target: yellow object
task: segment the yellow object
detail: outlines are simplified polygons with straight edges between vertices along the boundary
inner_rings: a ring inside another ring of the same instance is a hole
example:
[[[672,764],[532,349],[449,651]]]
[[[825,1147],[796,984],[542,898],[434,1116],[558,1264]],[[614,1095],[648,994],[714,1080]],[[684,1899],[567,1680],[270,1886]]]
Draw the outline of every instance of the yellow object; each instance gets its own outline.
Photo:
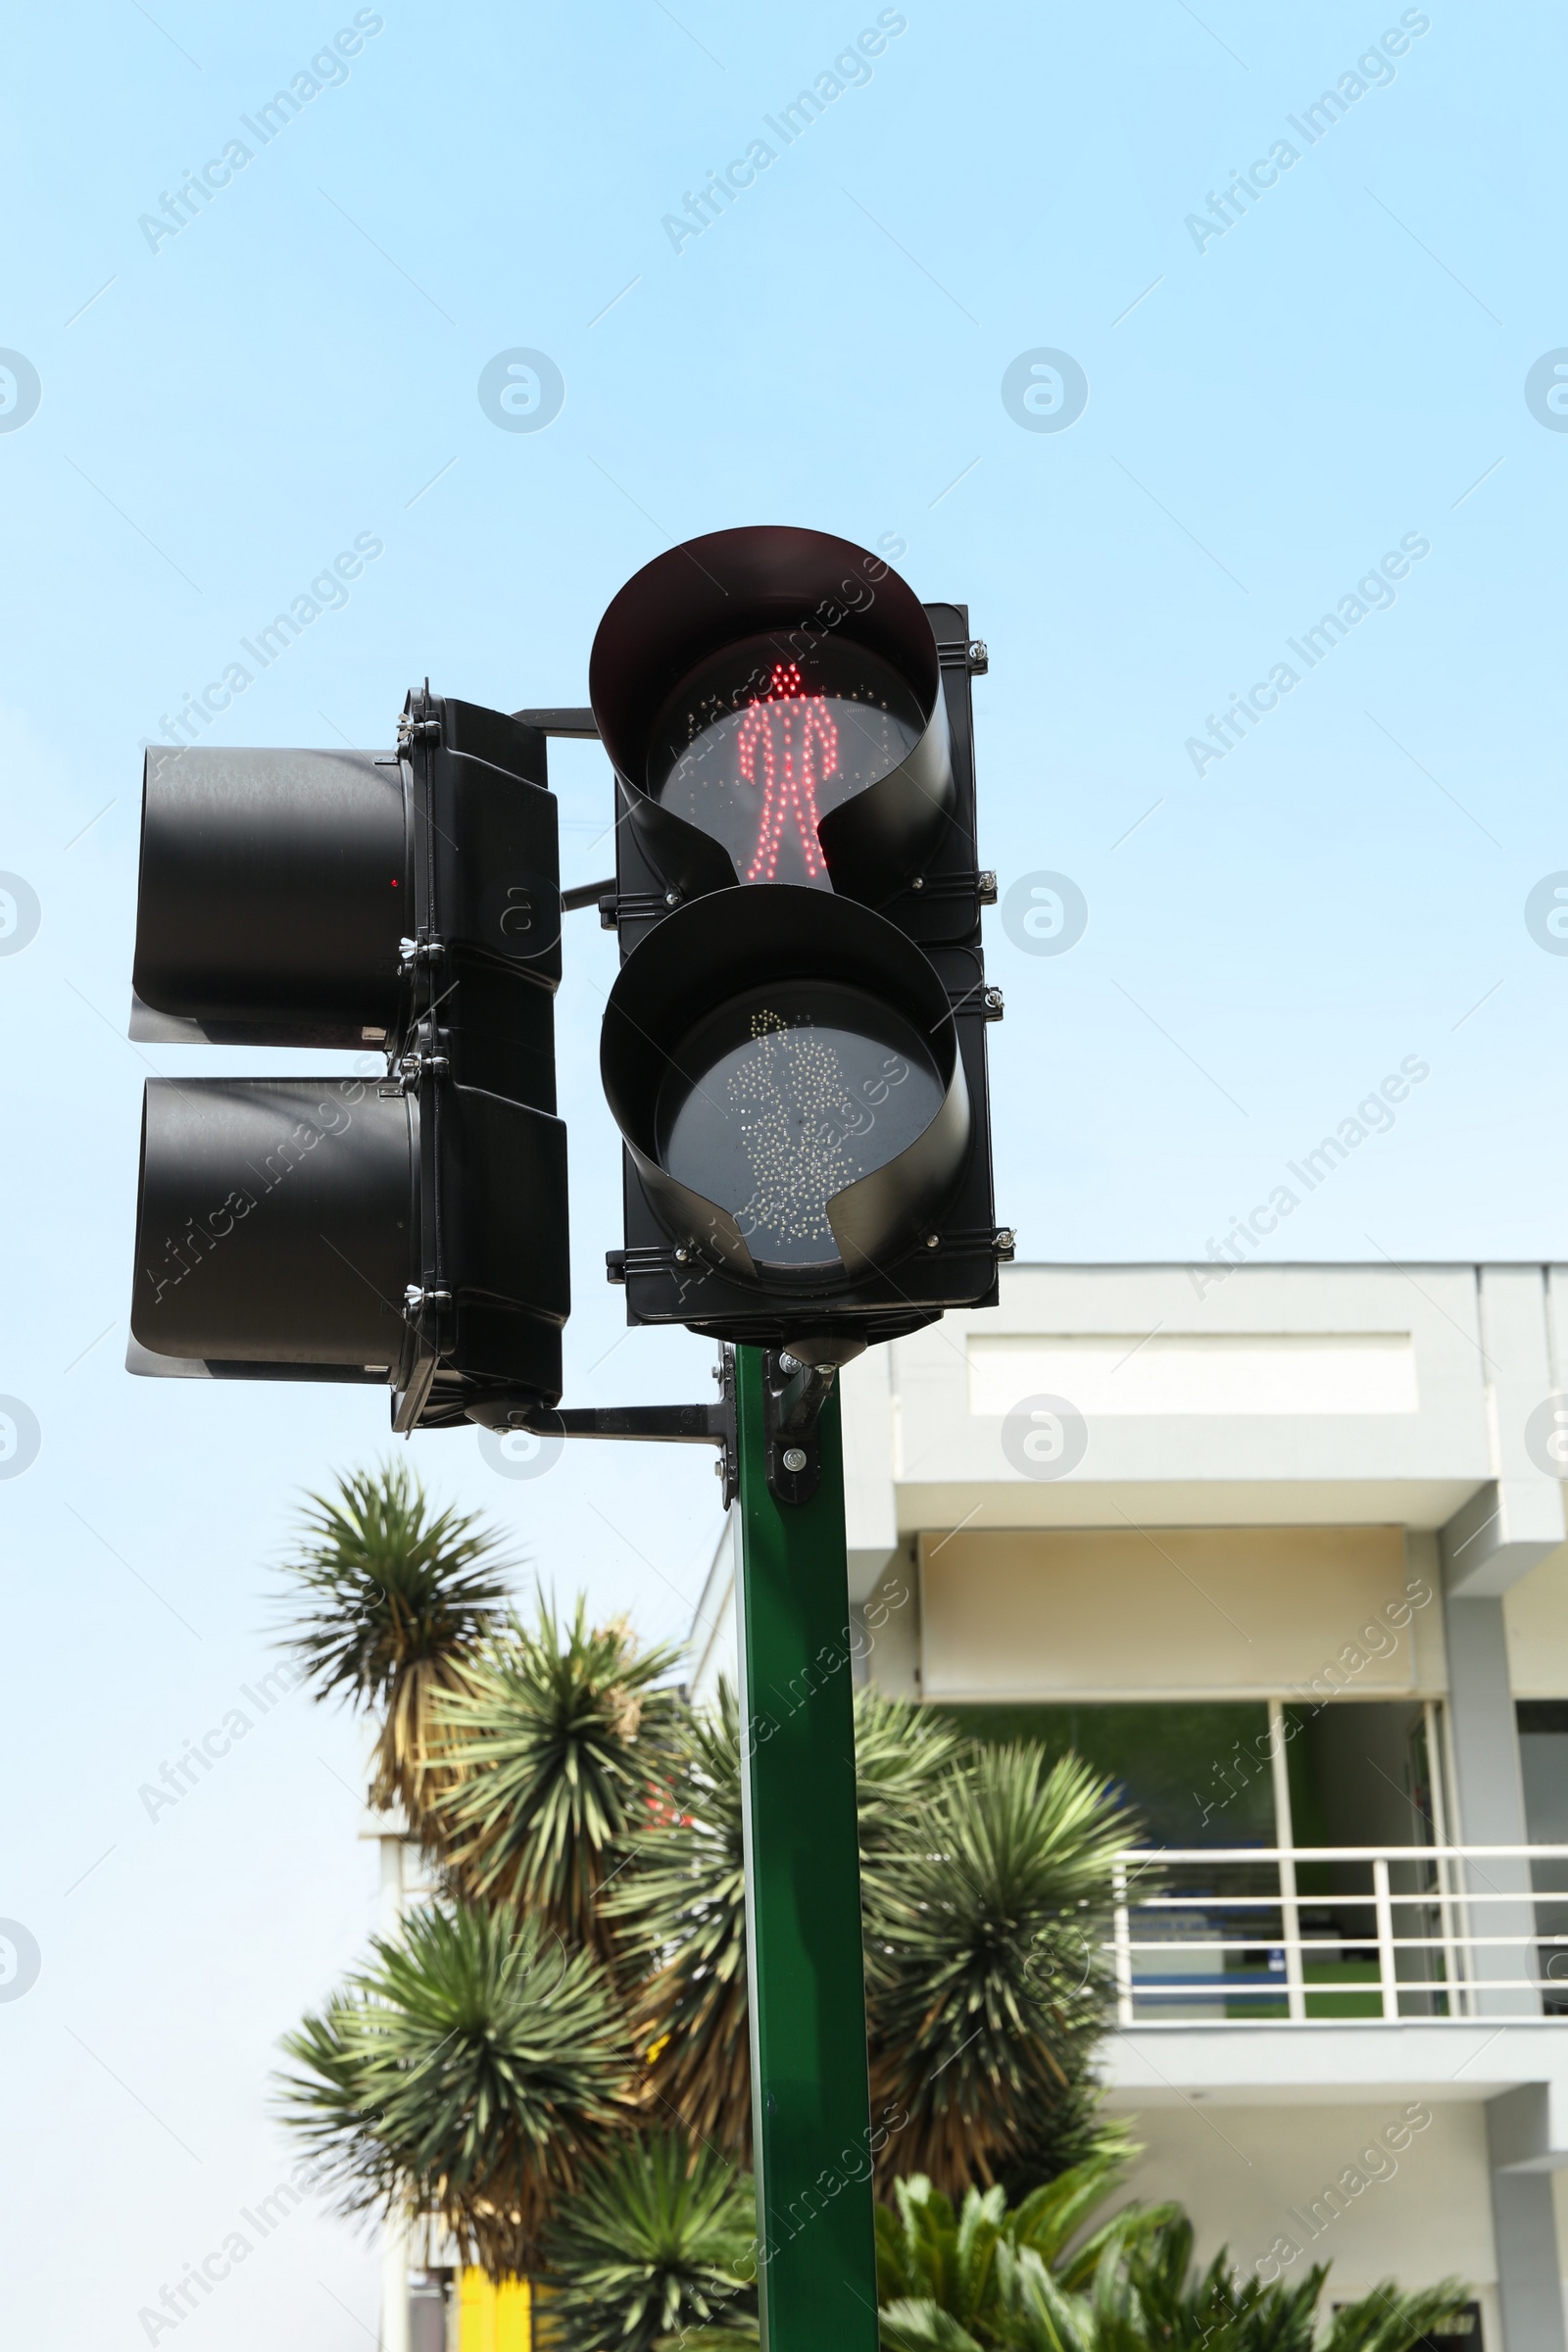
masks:
[[[478,2268],[466,2268],[462,2273],[460,2296],[460,2352],[532,2352],[532,2291],[529,2279],[510,2279],[497,2286]]]

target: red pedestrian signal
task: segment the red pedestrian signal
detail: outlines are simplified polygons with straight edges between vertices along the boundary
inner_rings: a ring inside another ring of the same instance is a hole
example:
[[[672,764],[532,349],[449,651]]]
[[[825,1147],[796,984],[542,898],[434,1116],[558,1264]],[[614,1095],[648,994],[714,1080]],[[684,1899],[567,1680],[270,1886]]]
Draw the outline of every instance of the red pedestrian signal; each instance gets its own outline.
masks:
[[[759,528],[720,532],[662,555],[618,593],[600,625],[589,669],[594,708],[622,800],[613,909],[624,960],[605,1017],[602,1073],[627,1148],[626,1248],[611,1259],[633,1321],[681,1322],[713,1335],[830,1356],[921,1325],[948,1305],[990,1303],[1010,1239],[993,1223],[984,1026],[1001,1003],[984,985],[979,909],[996,895],[976,857],[970,676],[981,663],[960,608],[923,607],[885,563],[849,543],[809,531]]]

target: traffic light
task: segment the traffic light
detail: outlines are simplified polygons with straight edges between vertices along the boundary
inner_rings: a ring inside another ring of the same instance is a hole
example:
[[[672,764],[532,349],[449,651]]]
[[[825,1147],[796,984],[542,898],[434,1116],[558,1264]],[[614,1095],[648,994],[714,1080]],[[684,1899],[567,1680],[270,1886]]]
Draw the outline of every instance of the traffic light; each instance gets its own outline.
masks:
[[[569,1308],[565,1130],[555,1114],[554,997],[562,975],[557,805],[547,786],[545,733],[501,713],[428,692],[409,696],[393,753],[151,747],[146,756],[131,1036],[150,1042],[375,1050],[369,1076],[155,1078],[145,1087],[129,1369],[148,1374],[370,1383],[390,1387],[398,1431],[554,1406],[562,1391],[561,1333]]]
[[[754,527],[707,535],[658,557],[616,595],[598,629],[589,669],[592,707],[618,783],[617,876],[603,917],[618,928],[622,962],[604,1018],[601,1074],[625,1145],[625,1249],[609,1254],[633,1323],[671,1323],[826,1365],[931,1321],[946,1307],[995,1303],[998,1262],[1012,1252],[993,1208],[985,1028],[1003,1007],[984,978],[979,910],[995,899],[995,877],[978,868],[970,677],[986,665],[962,607],[922,604],[883,561],[836,537],[793,528]]]

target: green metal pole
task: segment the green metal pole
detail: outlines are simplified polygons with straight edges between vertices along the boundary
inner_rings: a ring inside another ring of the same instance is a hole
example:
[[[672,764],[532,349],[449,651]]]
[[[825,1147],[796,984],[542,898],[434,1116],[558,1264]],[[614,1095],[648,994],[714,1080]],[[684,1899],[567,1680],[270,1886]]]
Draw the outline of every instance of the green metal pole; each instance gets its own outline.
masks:
[[[746,1757],[743,1791],[752,2070],[762,2352],[876,2352],[878,2337],[841,1429],[838,1396],[829,1396],[820,1417],[821,1478],[812,1499],[797,1506],[776,1501],[766,1486],[761,1349],[738,1348],[741,1710]]]

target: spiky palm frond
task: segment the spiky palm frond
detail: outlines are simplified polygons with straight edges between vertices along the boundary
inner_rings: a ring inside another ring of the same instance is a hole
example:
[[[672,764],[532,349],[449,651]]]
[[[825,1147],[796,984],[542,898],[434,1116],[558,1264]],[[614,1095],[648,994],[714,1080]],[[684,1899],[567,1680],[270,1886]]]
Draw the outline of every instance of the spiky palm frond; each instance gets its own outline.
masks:
[[[875,2215],[879,2300],[933,2302],[973,2334],[988,2337],[1002,2326],[998,2265],[1001,2249],[1037,2254],[1069,2289],[1089,2285],[1108,2248],[1121,2259],[1178,2218],[1174,2205],[1127,2206],[1075,2247],[1083,2227],[1122,2182],[1132,2150],[1123,2145],[1098,2152],[1009,2209],[1004,2187],[968,2188],[958,2209],[922,2175],[894,2181],[894,2206],[879,2205]]]
[[[999,2185],[967,2192],[958,2211],[922,2174],[894,2181],[894,2206],[878,2205],[875,2211],[876,2259],[879,2302],[930,2301],[971,2333],[996,2301],[995,2253],[1007,2217],[1004,2192]]]
[[[879,2341],[883,2352],[986,2352],[986,2348],[941,2306],[926,2299],[898,2299],[884,2306],[879,2313]],[[1052,2352],[1079,2352],[1076,2345],[1052,2346]]]
[[[1016,2203],[1096,2156],[1124,2157],[1132,2137],[1131,2126],[1123,2120],[1103,2114],[1104,2087],[1094,2079],[1093,2036],[1072,2040],[1068,2046],[1067,2080],[1048,2105],[1035,2105],[1024,2117],[1013,2148],[996,2161],[995,2176]],[[1068,1943],[1068,1956],[1078,1951],[1078,1929]]]
[[[1330,2265],[1314,2265],[1266,2284],[1237,2273],[1225,2248],[1201,2272],[1193,2267],[1194,2225],[1181,2210],[1159,2230],[1118,2260],[1113,2253],[1102,2261],[1092,2291],[1102,2340],[1114,2331],[1131,2346],[1167,2345],[1175,2352],[1406,2352],[1427,2333],[1451,2328],[1463,2310],[1468,2291],[1452,2278],[1430,2289],[1406,2293],[1388,2281],[1333,2313],[1321,2338],[1316,2334],[1316,2314]]]
[[[751,2155],[751,2127],[739,1716],[734,1691],[721,1682],[715,1711],[684,1716],[671,1765],[667,1816],[639,1840],[637,1867],[601,1904],[625,1955],[645,1977],[634,2026],[640,2046],[650,2053],[647,2087],[650,2104],[661,2121],[678,2121],[689,2135],[741,2162]]]
[[[927,2173],[949,2195],[960,2195],[975,2173],[986,2181],[1024,2142],[1034,2117],[1060,2099],[1082,2074],[1102,2014],[1105,1987],[1099,1947],[1112,1860],[1131,1836],[1131,1824],[1105,1784],[1070,1754],[1048,1770],[1042,1750],[1026,1746],[984,1750],[966,1770],[950,1775],[900,1873],[880,1875],[868,1924],[867,1976],[874,2109],[899,2118],[878,2160],[884,2180],[896,2171]]]
[[[318,2015],[310,2015],[282,2045],[298,2070],[281,2081],[284,2112],[338,2193],[341,2211],[435,2217],[494,2278],[521,2272],[536,2256],[538,2233],[553,2199],[575,2188],[582,2167],[632,2115],[627,2092],[630,2059],[620,2002],[599,1964],[504,1905],[486,1912],[456,1904],[415,1912],[396,1939],[375,1939],[373,1958]]]
[[[1063,2287],[1038,2254],[1000,2240],[995,2247],[993,2290],[986,2310],[973,2312],[969,2326],[935,2297],[900,2297],[884,2305],[879,2312],[880,2340],[885,2352],[1154,2352],[1154,2345],[1116,2328],[1117,2315]]]
[[[535,1630],[516,1622],[466,1667],[462,1685],[435,1695],[431,1718],[451,1779],[432,1800],[453,1888],[478,1902],[516,1901],[570,1940],[609,1957],[612,1943],[596,1903],[603,1884],[645,1824],[656,1786],[666,1778],[681,1704],[672,1691],[655,1687],[680,1654],[669,1644],[639,1654],[624,1623],[590,1629],[583,1599],[564,1634],[551,1604],[541,1597]]]
[[[1458,2331],[1466,2323],[1466,2307],[1471,2298],[1468,2287],[1450,2277],[1429,2290],[1401,2291],[1392,2279],[1381,2282],[1356,2301],[1337,2308],[1319,2343],[1318,2352],[1405,2352],[1428,2336]]]
[[[687,1716],[672,1762],[668,1819],[638,1840],[638,1870],[603,1903],[626,1952],[647,1974],[637,2028],[650,2051],[649,2093],[657,2113],[744,2162],[752,2149],[741,1785],[742,1747],[737,1697],[727,1684],[720,1685],[715,1711]],[[884,1869],[896,1874],[963,1744],[948,1725],[915,1706],[862,1689],[855,1698],[857,1785],[862,1877],[866,1889]]]
[[[286,1566],[306,1603],[285,1638],[319,1698],[341,1692],[355,1707],[382,1711],[369,1801],[380,1809],[402,1801],[416,1829],[426,1829],[432,1696],[460,1686],[466,1666],[507,1601],[507,1562],[497,1538],[470,1516],[450,1509],[434,1514],[407,1466],[399,1461],[339,1479],[336,1496],[313,1496],[304,1521],[305,1546]]]
[[[859,1852],[862,1882],[871,1897],[873,1881],[885,1870],[899,1873],[912,1834],[937,1798],[943,1785],[966,1752],[966,1741],[949,1721],[928,1708],[887,1697],[868,1685],[855,1694],[855,1740]]]
[[[551,2291],[540,2300],[537,2339],[541,2352],[651,2352],[665,2339],[718,2338],[731,2352],[758,2342],[755,2199],[751,2176],[678,2132],[657,2130],[619,2144],[585,2174],[569,2204],[562,2209],[543,2239]]]
[[[1237,2277],[1224,2250],[1201,2272],[1193,2268],[1194,2225],[1179,2209],[1143,2212],[1138,2229],[1105,2231],[1092,2276],[1084,2276],[1081,2262],[1062,2267],[1008,2226],[1022,2215],[1006,2216],[986,2255],[982,2293],[973,2292],[974,2270],[933,2270],[925,2292],[882,2291],[881,2339],[894,2352],[1314,2352],[1316,2309],[1328,2272],[1324,2264],[1269,2283]],[[1451,2278],[1433,2289],[1404,2294],[1389,2282],[1335,2313],[1315,2352],[1408,2352],[1424,2333],[1452,2325],[1466,2292]],[[919,2278],[916,2271],[890,2278],[888,2283],[903,2291]]]
[[[1070,2289],[1087,2288],[1108,2251],[1120,2259],[1132,2254],[1179,2219],[1180,2207],[1170,2202],[1126,2205],[1082,2240],[1078,2236],[1088,2219],[1121,2183],[1131,2159],[1143,2151],[1131,2143],[1130,2133],[1113,2128],[1097,2153],[1027,2194],[1009,2214],[1006,2233],[1015,2247],[1034,2251]]]

